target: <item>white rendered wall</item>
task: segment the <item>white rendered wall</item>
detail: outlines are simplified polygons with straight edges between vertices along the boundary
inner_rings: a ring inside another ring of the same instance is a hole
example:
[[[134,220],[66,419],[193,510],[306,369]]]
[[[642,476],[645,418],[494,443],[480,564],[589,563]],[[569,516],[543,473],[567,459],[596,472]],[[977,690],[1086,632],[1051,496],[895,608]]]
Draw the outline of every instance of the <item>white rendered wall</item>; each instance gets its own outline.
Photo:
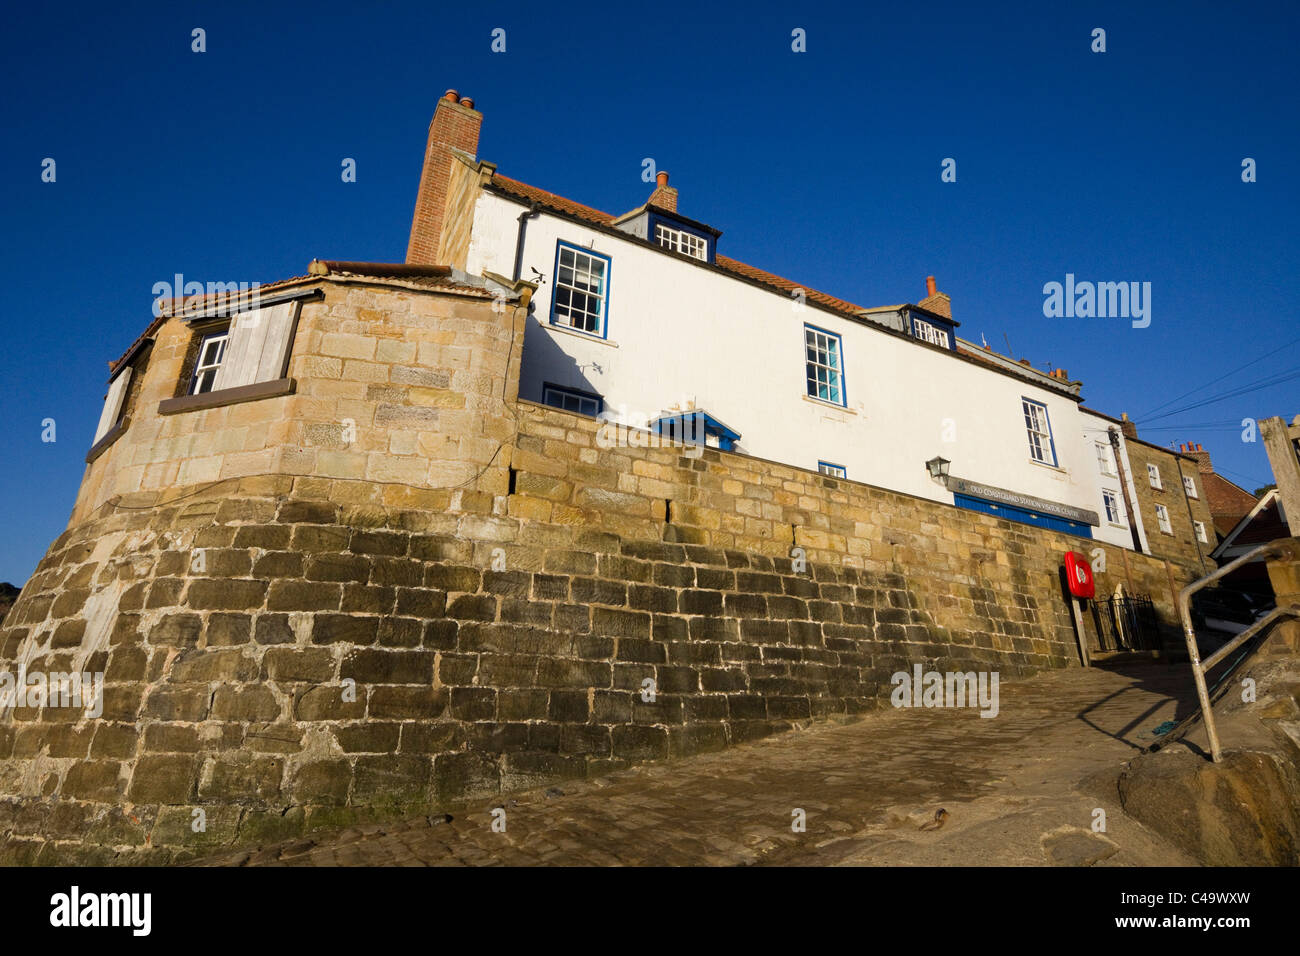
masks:
[[[739,451],[815,471],[820,459],[845,466],[848,479],[951,503],[953,495],[930,479],[924,463],[938,454],[951,460],[953,475],[1098,512],[1104,521],[1095,536],[1131,547],[1127,530],[1106,527],[1090,426],[1072,398],[956,357],[948,352],[807,306],[799,312],[786,297],[663,253],[638,240],[617,237],[543,213],[528,222],[520,277],[531,280],[533,267],[547,278],[533,298],[535,323],[530,321],[524,348],[519,397],[540,402],[543,381],[600,394],[611,413],[626,405],[629,423],[641,424],[662,410],[689,399],[740,433]],[[561,240],[609,256],[607,342],[549,325],[557,241]],[[467,266],[471,275],[486,270],[509,276],[513,270],[519,205],[485,192],[477,204]],[[804,322],[841,335],[847,409],[805,397]],[[1054,437],[1057,468],[1031,461],[1020,397],[1046,404]]]

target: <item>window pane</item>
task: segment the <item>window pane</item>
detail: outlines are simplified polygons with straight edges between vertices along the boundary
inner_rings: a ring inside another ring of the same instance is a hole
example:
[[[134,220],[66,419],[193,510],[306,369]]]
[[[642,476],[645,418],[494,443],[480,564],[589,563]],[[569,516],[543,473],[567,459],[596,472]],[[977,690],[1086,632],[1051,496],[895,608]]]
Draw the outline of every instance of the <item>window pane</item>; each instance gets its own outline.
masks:
[[[606,291],[605,282],[607,263],[603,258],[561,246],[560,265],[557,269],[552,319],[556,324],[600,335]]]

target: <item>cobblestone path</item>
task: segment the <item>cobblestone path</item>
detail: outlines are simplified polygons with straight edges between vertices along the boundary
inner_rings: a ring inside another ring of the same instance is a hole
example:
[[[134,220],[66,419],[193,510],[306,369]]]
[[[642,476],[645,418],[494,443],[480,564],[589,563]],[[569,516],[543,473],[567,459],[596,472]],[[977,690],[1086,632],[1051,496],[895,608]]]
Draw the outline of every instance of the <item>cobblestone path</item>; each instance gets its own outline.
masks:
[[[1190,678],[1186,668],[1143,663],[1113,670],[1073,668],[1001,686],[1000,714],[988,720],[973,709],[887,709],[850,724],[820,724],[728,750],[488,801],[454,816],[361,827],[205,858],[198,865],[325,865],[780,865],[965,863],[1091,864],[1190,863],[1123,815],[1115,801],[1079,783],[1115,771],[1153,739],[1151,729],[1190,707]],[[1112,826],[1104,837],[1090,832],[1096,807],[1107,808]],[[941,807],[950,814],[943,827],[922,829]],[[505,810],[505,832],[493,832],[493,810]],[[791,830],[796,809],[806,814],[806,832]]]

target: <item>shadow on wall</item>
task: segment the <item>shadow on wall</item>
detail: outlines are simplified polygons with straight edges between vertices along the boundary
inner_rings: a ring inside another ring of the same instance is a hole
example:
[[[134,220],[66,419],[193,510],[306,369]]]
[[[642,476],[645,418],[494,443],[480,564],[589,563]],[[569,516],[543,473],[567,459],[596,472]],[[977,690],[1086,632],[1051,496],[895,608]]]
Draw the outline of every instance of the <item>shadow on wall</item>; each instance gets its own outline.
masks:
[[[603,396],[603,390],[585,373],[592,372],[598,382],[602,377],[590,364],[583,366],[560,348],[552,334],[544,328],[545,318],[540,318],[531,309],[527,320],[521,367],[519,398],[543,404],[543,384],[548,383]],[[597,359],[597,369],[604,363],[604,359]]]

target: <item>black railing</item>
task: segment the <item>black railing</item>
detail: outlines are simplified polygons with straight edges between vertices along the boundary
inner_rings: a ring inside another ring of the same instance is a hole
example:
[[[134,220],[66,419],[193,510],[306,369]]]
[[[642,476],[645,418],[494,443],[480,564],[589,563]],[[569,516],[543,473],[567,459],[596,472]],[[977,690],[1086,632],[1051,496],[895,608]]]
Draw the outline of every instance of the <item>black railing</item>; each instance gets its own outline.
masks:
[[[1096,624],[1101,651],[1162,651],[1162,642],[1159,623],[1152,600],[1148,597],[1115,597],[1108,599],[1100,599],[1093,602],[1093,613]]]

